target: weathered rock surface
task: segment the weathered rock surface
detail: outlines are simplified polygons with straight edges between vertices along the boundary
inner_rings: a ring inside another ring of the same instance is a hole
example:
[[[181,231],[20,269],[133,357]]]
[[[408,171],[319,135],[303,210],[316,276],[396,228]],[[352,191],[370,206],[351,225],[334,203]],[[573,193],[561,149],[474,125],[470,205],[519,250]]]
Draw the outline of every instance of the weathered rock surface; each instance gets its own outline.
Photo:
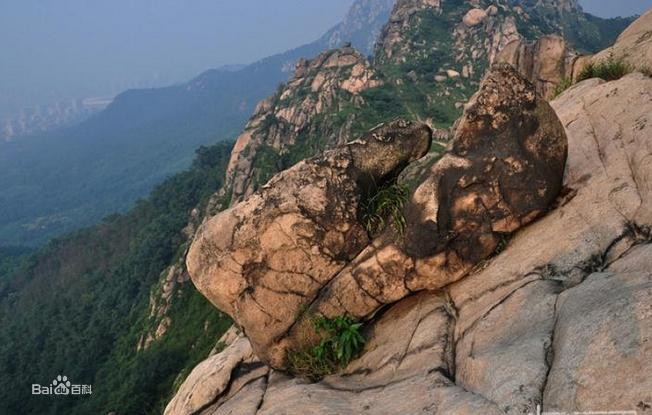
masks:
[[[543,36],[535,42],[529,43],[523,40],[518,40],[510,43],[496,55],[496,62],[504,62],[512,65],[531,82],[536,86],[538,92],[547,99],[553,98],[556,87],[566,79],[576,79],[583,61],[577,53],[568,46],[563,37],[555,35]]]
[[[276,368],[284,368],[287,350],[303,348],[316,339],[311,327],[312,315],[321,314],[331,317],[345,314],[358,318],[367,318],[383,305],[392,303],[416,291],[441,288],[464,276],[480,261],[494,252],[502,235],[509,234],[544,213],[559,193],[566,159],[566,138],[562,127],[549,105],[537,96],[533,87],[508,64],[494,67],[468,106],[457,128],[451,151],[434,165],[405,208],[407,224],[404,236],[391,226],[370,245],[365,231],[358,222],[360,202],[368,175],[376,184],[408,162],[425,155],[431,135],[422,128],[393,124],[370,133],[362,140],[296,166],[274,178],[258,193],[208,222],[199,233],[188,255],[188,269],[199,290],[243,327],[261,359]]]
[[[652,9],[650,9],[639,18],[624,31],[621,34],[613,46],[599,53],[592,58],[592,62],[599,62],[607,59],[611,56],[618,58],[624,58],[629,64],[638,69],[647,68],[652,68]]]
[[[576,399],[558,399],[552,391],[542,392],[557,382],[549,363],[572,361],[576,358],[571,348],[563,349],[555,332],[563,327],[560,301],[570,293],[585,290],[583,280],[594,271],[621,272],[608,266],[636,244],[650,242],[641,228],[652,224],[652,207],[649,203],[651,172],[645,159],[651,157],[652,131],[647,121],[652,102],[649,92],[652,80],[636,73],[610,84],[592,80],[580,83],[552,103],[565,126],[569,139],[569,156],[565,184],[568,189],[558,208],[541,220],[520,232],[511,240],[508,248],[481,272],[467,277],[450,287],[449,292],[458,312],[456,328],[456,383],[497,403],[508,412],[515,413],[542,403],[544,409],[574,410],[587,390],[581,387]],[[613,400],[609,403],[597,400],[591,410],[614,410],[635,409],[628,400],[609,395]],[[595,319],[584,334],[601,326],[599,309],[604,306],[595,298],[586,304],[585,317]],[[643,402],[649,402],[650,377],[647,382],[643,382],[624,395],[624,389],[614,389],[620,397],[636,395]],[[570,383],[579,381],[579,372],[562,362],[557,370],[565,371]],[[586,359],[586,364],[597,364],[604,359],[598,345]],[[631,345],[642,354],[649,353],[649,347],[643,338]],[[579,345],[577,332],[566,331],[567,341]],[[555,294],[571,287],[576,287],[554,301]],[[643,319],[637,323],[650,328],[652,321]],[[585,399],[580,407],[587,408],[593,403]],[[646,257],[648,267],[652,266],[652,257]],[[575,388],[569,388],[566,397],[574,393]],[[626,338],[613,340],[628,342]]]
[[[567,151],[566,135],[551,107],[535,94],[534,88],[509,65],[496,65],[483,82],[480,92],[473,97],[457,127],[451,150],[432,166],[424,181],[418,186],[404,210],[406,221],[405,235],[398,235],[391,226],[334,278],[313,303],[307,315],[321,314],[331,317],[345,314],[365,319],[379,308],[420,290],[441,288],[463,277],[480,261],[493,253],[502,237],[529,223],[546,211],[560,191]],[[304,321],[296,324],[291,334],[294,339],[302,338],[310,322]]]
[[[468,11],[463,18],[463,23],[470,27],[480,24],[486,17],[487,19],[488,13],[484,10],[475,8]]]
[[[565,190],[551,213],[515,234],[504,251],[471,274],[436,291],[421,293],[405,298],[367,324],[365,352],[341,373],[312,384],[272,371],[271,375],[261,374],[220,404],[204,403],[213,413],[318,414],[372,413],[377,414],[415,413],[450,414],[536,413],[537,404],[545,411],[597,411],[632,410],[644,414],[652,405],[651,357],[652,353],[652,204],[650,199],[652,192],[652,79],[637,73],[609,83],[593,79],[578,84],[551,103],[569,136],[568,163],[564,180]],[[176,399],[182,401],[189,390],[182,387]],[[231,382],[238,380],[237,367],[231,373]],[[168,409],[167,415],[182,413]]]
[[[384,414],[450,413],[474,415],[480,413],[489,415],[502,413],[496,405],[455,385],[449,378],[453,370],[453,353],[451,338],[454,318],[451,314],[451,303],[444,295],[419,294],[403,301],[386,312],[374,326],[362,357],[349,366],[344,376],[331,376],[318,383],[310,383],[273,371],[269,374],[260,372],[253,376],[247,376],[248,386],[242,387],[237,372],[248,366],[249,355],[232,346],[221,353],[224,361],[241,363],[217,368],[214,358],[208,359],[194,370],[166,411],[166,415],[190,414],[174,402],[183,401],[198,379],[203,377],[208,385],[217,382],[209,380],[211,376],[237,383],[227,386],[209,387],[214,393],[201,395],[205,400],[205,410],[196,413],[207,415],[234,413],[241,414]],[[224,392],[235,388],[236,393]]]
[[[278,343],[300,314],[331,279],[368,244],[368,234],[360,222],[360,204],[362,197],[378,183],[399,172],[406,165],[428,152],[432,133],[428,127],[399,120],[377,128],[361,138],[337,149],[326,152],[322,156],[304,161],[276,176],[259,191],[241,203],[209,220],[198,232],[187,257],[188,270],[197,288],[219,308],[231,315],[247,334],[257,354],[275,367],[282,367],[285,348]]]
[[[212,404],[219,405],[241,391],[249,382],[267,374],[270,370],[256,358],[252,351],[249,341],[243,337],[237,337],[224,351],[210,357],[197,365],[183,383],[174,399],[168,404],[165,413],[190,415],[200,413]],[[258,402],[250,409],[255,409]],[[239,402],[241,408],[245,403]]]
[[[652,402],[652,315],[652,245],[648,244],[633,249],[622,258],[617,260],[603,271],[592,274],[580,285],[561,293],[557,303],[557,322],[553,336],[553,358],[543,400],[549,410],[580,411],[589,411],[595,408],[619,408],[631,410],[649,409]]]
[[[405,59],[406,50],[409,49],[408,43],[404,41],[404,36],[406,32],[414,22],[412,20],[417,12],[428,9],[432,9],[436,11],[441,11],[441,0],[397,0],[391,13],[389,22],[383,28],[377,44],[375,54],[378,60],[382,62],[399,61]]]
[[[265,152],[272,152],[276,157],[296,144],[301,136],[309,135],[312,130],[323,131],[331,131],[331,137],[320,137],[332,145],[343,144],[349,138],[347,121],[337,128],[327,125],[328,120],[324,120],[322,125],[315,121],[320,114],[336,112],[345,102],[356,106],[363,102],[359,92],[378,86],[381,82],[367,60],[357,51],[349,46],[325,52],[310,61],[302,60],[297,63],[293,78],[273,96],[260,102],[241,135],[236,141],[227,170],[225,189],[229,193],[232,204],[238,203],[266,182],[269,177],[281,169],[277,166],[266,166],[272,172],[261,172],[263,166],[258,166],[258,173],[254,172],[256,157],[264,157]]]

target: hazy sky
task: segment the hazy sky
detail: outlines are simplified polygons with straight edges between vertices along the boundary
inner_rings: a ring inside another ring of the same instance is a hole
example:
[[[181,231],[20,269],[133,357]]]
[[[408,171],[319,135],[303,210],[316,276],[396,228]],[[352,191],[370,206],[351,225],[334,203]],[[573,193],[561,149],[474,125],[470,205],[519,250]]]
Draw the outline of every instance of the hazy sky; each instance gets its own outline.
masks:
[[[204,70],[224,64],[247,63],[316,39],[343,17],[353,0],[49,0],[0,0],[0,105],[9,97],[28,102],[62,94],[83,95],[98,93],[136,81],[152,81],[157,77],[164,84],[188,79]]]
[[[597,16],[604,17],[629,16],[637,14],[641,14],[648,9],[652,7],[652,0],[580,0],[580,3],[586,11]]]
[[[354,0],[0,0],[0,115],[6,110],[8,100],[17,105],[39,104],[63,96],[88,96],[122,89],[137,84],[167,84],[188,79],[206,69],[224,64],[247,63],[316,39],[341,19]],[[652,5],[652,0],[580,0],[587,11],[602,16],[629,15],[641,12]]]

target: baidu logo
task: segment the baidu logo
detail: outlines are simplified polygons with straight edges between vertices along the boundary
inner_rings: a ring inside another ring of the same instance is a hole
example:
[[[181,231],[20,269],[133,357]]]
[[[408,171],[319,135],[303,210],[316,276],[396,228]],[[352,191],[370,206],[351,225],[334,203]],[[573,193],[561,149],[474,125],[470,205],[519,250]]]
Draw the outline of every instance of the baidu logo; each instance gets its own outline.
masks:
[[[92,394],[92,389],[91,385],[72,384],[67,376],[58,375],[49,385],[32,384],[32,395],[53,395],[57,396],[76,395],[88,395]]]

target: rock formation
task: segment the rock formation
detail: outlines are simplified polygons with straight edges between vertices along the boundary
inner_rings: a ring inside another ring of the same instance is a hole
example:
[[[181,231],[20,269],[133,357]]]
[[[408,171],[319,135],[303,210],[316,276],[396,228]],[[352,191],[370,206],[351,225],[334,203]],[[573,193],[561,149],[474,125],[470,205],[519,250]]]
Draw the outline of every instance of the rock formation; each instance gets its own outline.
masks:
[[[494,67],[466,109],[456,131],[451,151],[435,164],[404,210],[407,224],[404,236],[391,226],[366,248],[368,238],[360,223],[360,202],[371,183],[381,183],[411,161],[424,155],[429,145],[429,129],[398,122],[374,130],[362,139],[296,166],[272,179],[261,191],[206,223],[193,244],[188,255],[188,269],[198,289],[222,310],[230,314],[248,335],[257,354],[272,367],[284,368],[287,350],[304,348],[311,339],[307,334],[313,315],[369,317],[379,308],[420,290],[441,288],[460,278],[495,250],[501,238],[533,220],[546,211],[559,192],[566,158],[566,138],[562,127],[548,104],[537,96],[534,88],[508,64]]]
[[[397,0],[391,13],[389,22],[383,28],[378,42],[376,45],[376,57],[382,62],[393,61],[405,59],[405,55],[410,46],[404,39],[405,33],[413,24],[412,20],[419,11],[431,9],[437,12],[441,11],[441,0]]]
[[[652,234],[651,171],[652,125],[650,121],[652,80],[638,73],[610,83],[592,79],[579,84],[551,103],[569,136],[568,166],[564,181],[565,189],[554,211],[515,234],[504,251],[471,274],[436,291],[428,291],[403,299],[368,323],[367,343],[361,356],[341,373],[312,384],[274,371],[261,370],[246,346],[230,347],[222,353],[221,361],[238,362],[220,366],[207,364],[199,366],[187,380],[209,386],[209,379],[222,379],[191,412],[178,404],[190,399],[184,385],[168,408],[166,415],[200,413],[204,415],[234,413],[250,414],[361,413],[512,414],[535,413],[539,404],[543,411],[647,410],[652,404],[652,360],[652,316],[649,309],[652,296]]]
[[[375,43],[379,36],[380,30],[384,25],[396,0],[358,0],[352,4],[343,20],[331,33],[327,34],[329,48],[336,48],[341,46],[346,42],[351,42],[356,48],[366,55],[372,55]]]
[[[368,244],[367,232],[360,222],[362,198],[379,184],[396,175],[404,166],[426,154],[430,146],[431,132],[427,126],[396,121],[376,128],[361,138],[320,156],[300,163],[274,177],[260,191],[205,223],[199,231],[187,257],[188,270],[197,288],[219,308],[231,315],[247,334],[257,354],[266,361],[282,367],[285,349],[277,343],[325,285]]]
[[[361,91],[382,84],[364,57],[352,47],[344,47],[322,53],[312,61],[302,60],[297,63],[293,78],[272,97],[260,102],[242,134],[237,139],[228,168],[226,187],[231,194],[231,202],[236,203],[252,193],[270,177],[284,167],[275,165],[282,153],[315,131],[331,131],[331,137],[320,137],[331,144],[343,144],[348,136],[347,121],[337,123],[328,117],[319,123],[314,121],[320,114],[334,114],[346,103],[359,106],[363,101],[359,95]],[[257,157],[264,157],[268,152],[273,154],[272,166],[266,166],[272,171],[262,172],[254,172],[254,163]]]
[[[473,8],[467,12],[463,18],[463,22],[466,26],[471,27],[479,24],[483,22],[488,16],[488,12],[482,9],[477,8]]]
[[[527,42],[523,40],[519,40],[512,42],[499,52],[496,58],[496,62],[504,62],[512,65],[531,82],[536,86],[538,92],[548,100],[554,97],[556,87],[566,80],[576,79],[582,65],[583,60],[580,55],[569,47],[563,37],[555,35],[549,35],[541,38],[535,42]]]
[[[650,9],[625,30],[618,38],[615,44],[611,47],[599,53],[592,58],[593,62],[603,61],[611,56],[618,58],[624,58],[629,64],[638,69],[644,68],[651,69],[652,65],[652,9]]]
[[[166,415],[351,413],[522,414],[544,411],[648,411],[652,405],[651,361],[652,349],[652,208],[651,197],[652,79],[637,73],[609,83],[594,79],[579,83],[551,103],[554,113],[534,92],[534,87],[501,64],[465,109],[448,154],[413,163],[409,178],[420,180],[404,210],[407,226],[403,235],[390,225],[370,243],[354,217],[328,216],[358,229],[361,238],[339,263],[321,267],[331,278],[320,288],[312,285],[310,307],[295,308],[297,293],[287,291],[280,301],[269,292],[265,300],[276,306],[271,317],[263,313],[242,325],[245,332],[223,341],[231,346],[198,365],[166,409]],[[332,162],[318,157],[295,167],[297,171],[279,175],[260,191],[227,212],[240,212],[241,216],[229,224],[231,214],[217,216],[203,227],[188,260],[194,280],[217,304],[222,281],[257,282],[261,293],[268,279],[279,275],[272,268],[242,267],[241,256],[231,263],[213,260],[232,248],[238,232],[256,232],[251,246],[237,247],[242,252],[263,252],[264,224],[288,206],[301,206],[300,192],[277,192],[299,182],[306,164]],[[298,347],[309,315],[321,313],[331,317],[345,313],[365,319],[366,345],[361,355],[340,372],[313,383],[270,369],[266,363],[282,368],[284,349]],[[298,226],[289,235],[281,225],[281,243],[295,247],[322,235]],[[291,249],[279,260],[305,266],[328,257],[312,250],[298,262]],[[345,200],[359,200],[362,186],[342,187]],[[296,217],[314,224],[317,220],[308,209],[299,209]],[[252,207],[277,200],[268,217]],[[568,160],[561,184],[566,151],[564,135],[568,137]],[[466,28],[480,29],[492,19],[488,18]],[[649,56],[632,45],[631,56]],[[525,46],[517,45],[511,52],[520,57]],[[647,45],[645,31],[639,33],[639,44]],[[251,297],[252,289],[244,288],[242,298]],[[250,312],[231,306],[234,314]],[[285,306],[295,311],[281,316]],[[304,290],[298,283],[288,288]],[[562,10],[577,3],[568,1]]]
[[[600,63],[610,58],[623,59],[633,68],[638,70],[649,69],[652,55],[652,9],[638,19],[621,34],[613,46],[595,55],[582,55],[572,48],[563,37],[556,35],[543,36],[534,42],[529,42],[523,39],[516,40],[506,45],[497,55],[495,61],[508,63],[512,65],[536,86],[538,92],[548,99],[554,98],[557,86],[565,82],[576,82],[583,69],[590,63]]]
[[[493,253],[502,238],[545,213],[560,191],[566,156],[566,137],[562,127],[549,105],[537,96],[533,87],[508,65],[496,65],[483,82],[480,91],[473,97],[457,127],[450,151],[431,167],[424,181],[418,186],[404,210],[407,225],[403,236],[390,226],[328,284],[290,334],[297,348],[309,327],[309,316],[317,314],[332,317],[347,314],[364,320],[385,304],[390,304],[414,292],[441,288],[464,276],[479,262]]]

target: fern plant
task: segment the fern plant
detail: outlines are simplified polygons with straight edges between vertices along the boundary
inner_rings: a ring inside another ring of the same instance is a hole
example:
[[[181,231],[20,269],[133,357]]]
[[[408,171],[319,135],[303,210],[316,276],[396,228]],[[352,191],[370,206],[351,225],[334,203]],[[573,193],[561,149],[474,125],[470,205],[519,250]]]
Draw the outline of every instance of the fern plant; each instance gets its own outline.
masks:
[[[334,373],[339,369],[345,367],[358,355],[364,346],[365,340],[361,333],[362,324],[347,316],[339,316],[332,319],[320,316],[313,319],[313,326],[315,330],[321,337],[320,343],[303,351],[296,351],[289,354],[289,359],[291,370],[295,374],[317,380],[327,375]]]

